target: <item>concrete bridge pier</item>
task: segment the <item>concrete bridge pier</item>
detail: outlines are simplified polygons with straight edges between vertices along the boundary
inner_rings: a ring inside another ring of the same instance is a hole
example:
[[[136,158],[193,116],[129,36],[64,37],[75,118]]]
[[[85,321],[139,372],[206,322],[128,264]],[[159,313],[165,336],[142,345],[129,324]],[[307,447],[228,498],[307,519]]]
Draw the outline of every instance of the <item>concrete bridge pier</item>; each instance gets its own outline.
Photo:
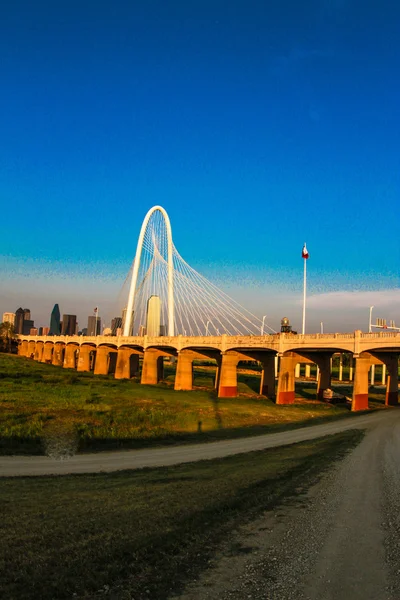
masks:
[[[138,374],[139,370],[139,355],[136,350],[131,348],[123,347],[118,349],[118,354],[116,363],[115,374],[115,379],[130,379]]]
[[[115,372],[116,363],[117,357],[117,351],[113,348],[106,346],[98,346],[96,352],[96,358],[94,368],[94,374],[99,375],[107,375]]]
[[[65,347],[64,360],[63,367],[65,368],[76,369],[77,357],[77,352],[79,348],[80,347],[76,344],[67,344]]]
[[[260,395],[264,395],[271,399],[275,399],[275,356],[272,354],[268,354],[260,360],[262,366],[260,386]]]
[[[65,343],[54,343],[54,348],[52,362],[53,365],[62,367],[64,363],[65,347]]]
[[[163,363],[164,353],[157,350],[158,349],[150,348],[144,351],[143,363],[142,368],[141,383],[149,385],[155,385],[163,379],[164,373],[164,367]]]
[[[20,356],[24,356],[24,357],[28,356],[29,345],[28,341],[24,340],[18,346],[18,355]]]
[[[79,354],[77,364],[77,371],[82,372],[89,372],[91,369],[91,353],[96,349],[92,346],[86,345],[81,345],[79,349]]]
[[[295,400],[295,367],[299,357],[293,357],[291,352],[290,355],[285,356],[285,355],[280,358],[280,366],[278,378],[278,386],[276,404],[293,404]]]
[[[176,368],[176,372],[174,388],[176,390],[193,390],[193,362],[194,356],[192,352],[183,350],[178,353],[178,356]]]
[[[43,342],[37,342],[36,344],[34,358],[36,361],[41,362],[43,357],[44,347],[44,346]]]
[[[351,406],[351,411],[368,410],[368,395],[369,383],[368,378],[371,360],[369,355],[361,354],[354,358],[355,364],[355,369],[353,389],[352,408]]]
[[[42,362],[49,364],[52,364],[54,345],[51,341],[51,343],[48,342],[44,344],[44,349],[42,358]]]
[[[221,361],[221,365],[219,370],[219,374],[218,397],[237,397],[237,365],[239,361],[239,357],[233,354],[226,353],[222,353]]]

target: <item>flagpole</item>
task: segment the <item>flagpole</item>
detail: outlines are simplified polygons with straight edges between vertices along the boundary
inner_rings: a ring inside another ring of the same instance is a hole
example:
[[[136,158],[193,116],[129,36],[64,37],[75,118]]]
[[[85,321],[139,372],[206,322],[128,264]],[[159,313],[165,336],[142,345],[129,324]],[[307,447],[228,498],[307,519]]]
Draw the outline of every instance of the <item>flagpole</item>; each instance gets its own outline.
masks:
[[[302,327],[302,333],[304,336],[305,332],[305,324],[306,304],[306,266],[307,260],[304,256],[303,260],[304,262],[304,266],[303,287],[303,306]]]

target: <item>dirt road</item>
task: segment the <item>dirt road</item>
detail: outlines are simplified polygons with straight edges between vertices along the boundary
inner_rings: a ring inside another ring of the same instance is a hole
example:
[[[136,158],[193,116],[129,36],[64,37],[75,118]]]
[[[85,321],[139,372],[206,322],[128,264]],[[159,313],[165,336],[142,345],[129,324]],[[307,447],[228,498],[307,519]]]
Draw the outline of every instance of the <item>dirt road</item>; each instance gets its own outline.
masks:
[[[195,583],[189,584],[179,600],[240,600],[244,599],[261,600],[398,600],[400,596],[400,411],[395,410],[375,418],[364,439],[344,460],[337,463],[312,488],[244,527],[225,542],[207,571]]]
[[[75,455],[65,460],[57,460],[44,456],[0,456],[0,476],[32,476],[55,475],[118,471],[118,470],[165,466],[201,460],[217,458],[300,442],[350,429],[364,428],[371,426],[376,422],[385,419],[386,411],[379,411],[375,413],[343,419],[329,423],[318,425],[277,433],[218,442],[140,450],[120,451]]]

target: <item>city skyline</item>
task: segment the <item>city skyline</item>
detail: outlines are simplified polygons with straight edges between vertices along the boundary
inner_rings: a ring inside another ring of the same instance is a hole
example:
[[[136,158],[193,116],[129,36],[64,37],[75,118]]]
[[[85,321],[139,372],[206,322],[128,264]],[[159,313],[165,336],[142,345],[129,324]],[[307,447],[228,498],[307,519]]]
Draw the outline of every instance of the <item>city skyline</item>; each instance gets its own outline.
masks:
[[[162,204],[170,214],[175,244],[186,261],[203,275],[276,329],[283,315],[289,317],[295,329],[301,329],[302,263],[300,250],[306,240],[310,252],[306,331],[318,331],[322,320],[329,331],[367,329],[369,306],[374,305],[374,316],[400,321],[399,241],[391,226],[396,220],[400,178],[397,157],[399,80],[395,77],[399,56],[395,24],[400,16],[400,7],[383,0],[378,15],[372,6],[359,7],[357,2],[266,4],[237,2],[206,4],[174,2],[125,7],[123,20],[118,10],[101,1],[94,12],[82,5],[79,19],[46,2],[5,7],[0,29],[0,46],[4,60],[2,78],[6,92],[0,99],[2,119],[1,177],[0,194],[5,206],[16,206],[32,218],[18,221],[18,228],[5,228],[0,247],[0,312],[6,312],[28,303],[37,322],[47,326],[50,309],[58,301],[66,314],[76,314],[83,325],[97,304],[104,323],[122,312],[116,301],[135,253],[137,238],[144,213],[155,204]],[[32,223],[47,223],[39,236]]]

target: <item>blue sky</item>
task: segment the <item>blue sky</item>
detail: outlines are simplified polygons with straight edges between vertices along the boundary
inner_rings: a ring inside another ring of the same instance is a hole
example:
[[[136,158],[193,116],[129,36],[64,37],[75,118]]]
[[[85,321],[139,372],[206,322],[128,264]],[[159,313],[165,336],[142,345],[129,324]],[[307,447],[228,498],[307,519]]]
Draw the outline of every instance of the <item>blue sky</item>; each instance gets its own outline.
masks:
[[[398,76],[400,5],[392,0],[372,1],[333,0],[275,1],[188,1],[104,2],[100,1],[32,2],[14,0],[3,7],[0,28],[1,79],[0,112],[0,204],[13,210],[10,227],[3,227],[0,239],[1,311],[32,304],[38,320],[45,322],[54,302],[59,302],[63,312],[85,312],[94,303],[110,306],[131,264],[143,216],[152,205],[161,204],[170,214],[176,248],[193,267],[220,284],[259,314],[270,314],[275,326],[284,307],[298,323],[302,278],[301,247],[306,240],[309,250],[309,290],[324,311],[325,293],[346,292],[340,314],[326,304],[326,317],[336,329],[348,309],[348,327],[358,326],[358,309],[366,315],[369,292],[379,293],[384,317],[400,319],[398,298],[399,278],[399,201],[400,85]]]

